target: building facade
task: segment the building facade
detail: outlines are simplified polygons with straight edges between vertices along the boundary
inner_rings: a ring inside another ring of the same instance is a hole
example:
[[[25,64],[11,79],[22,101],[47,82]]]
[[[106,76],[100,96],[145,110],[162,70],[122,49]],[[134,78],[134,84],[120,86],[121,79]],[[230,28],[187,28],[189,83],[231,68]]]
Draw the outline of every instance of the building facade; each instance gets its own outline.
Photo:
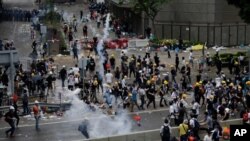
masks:
[[[161,9],[156,18],[156,36],[159,38],[174,38],[176,39],[181,38],[184,40],[207,42],[207,44],[212,46],[214,45],[233,46],[243,44],[250,44],[250,26],[243,22],[238,15],[239,10],[232,5],[228,5],[226,0],[172,0],[171,2],[163,5],[160,9]],[[116,16],[130,16],[131,23],[133,27],[134,32],[143,34],[145,27],[150,26],[148,18],[144,15],[135,15],[131,9],[131,5],[122,4],[118,4],[116,0],[112,0],[111,8]]]

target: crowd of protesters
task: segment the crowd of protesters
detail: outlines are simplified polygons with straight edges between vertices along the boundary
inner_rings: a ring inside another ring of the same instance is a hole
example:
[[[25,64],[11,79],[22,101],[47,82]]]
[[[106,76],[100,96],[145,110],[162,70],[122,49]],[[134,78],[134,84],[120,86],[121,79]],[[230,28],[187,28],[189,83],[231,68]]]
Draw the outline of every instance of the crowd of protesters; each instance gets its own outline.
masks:
[[[14,45],[14,41],[12,39],[11,41],[9,40],[5,41],[4,39],[4,41],[0,40],[0,51],[5,50],[15,50],[16,49]]]
[[[170,141],[170,130],[171,126],[179,126],[180,141],[186,141],[192,138],[200,141],[199,130],[205,130],[209,133],[205,137],[207,141],[212,140],[217,141],[222,134],[222,128],[219,121],[224,121],[234,117],[241,117],[247,125],[250,121],[250,115],[249,111],[250,105],[250,82],[245,74],[249,74],[240,59],[230,59],[230,74],[225,74],[222,69],[221,61],[217,51],[216,72],[212,72],[211,60],[211,56],[207,53],[206,58],[199,61],[198,72],[194,64],[193,52],[191,50],[187,59],[176,52],[168,53],[169,58],[175,55],[175,64],[166,65],[167,60],[163,61],[157,53],[146,52],[143,56],[134,54],[130,55],[123,51],[119,54],[111,54],[105,49],[101,51],[104,59],[102,61],[104,70],[104,76],[97,65],[102,57],[97,58],[94,54],[98,54],[96,50],[97,47],[95,43],[94,51],[87,56],[85,72],[86,80],[83,80],[80,76],[80,68],[76,65],[68,69],[64,64],[59,72],[59,76],[61,80],[61,86],[70,90],[81,88],[83,89],[82,97],[84,102],[88,104],[98,104],[111,109],[115,107],[120,107],[128,110],[132,112],[147,109],[163,107],[169,107],[169,112],[167,118],[161,128],[161,136],[163,141]],[[24,110],[24,114],[28,114],[27,105],[27,97],[34,95],[38,95],[41,102],[48,95],[54,95],[56,77],[57,75],[53,65],[53,59],[39,60],[32,62],[30,71],[23,71],[22,64],[17,68],[15,79],[15,92],[18,97],[22,94]],[[71,26],[66,23],[64,28],[65,38],[68,38],[71,46],[76,48],[77,40],[74,40],[73,33],[77,31],[73,25]],[[100,25],[98,19],[94,14],[96,11],[102,18],[106,14],[102,6],[98,6],[99,9],[91,11],[92,20],[96,20],[98,29]],[[6,78],[5,70],[1,76],[1,81],[3,85],[7,85]],[[205,74],[206,71],[211,71],[211,73],[216,73],[216,78]],[[87,37],[87,27],[83,27],[83,34]],[[98,42],[98,38],[94,36],[96,44]],[[200,122],[200,117],[206,117]],[[159,103],[156,103],[158,98],[160,99]],[[73,55],[78,57],[78,53]],[[191,102],[187,99],[191,97]],[[133,107],[137,106],[137,110]],[[202,106],[205,110],[201,110]],[[75,20],[75,15],[72,20]]]

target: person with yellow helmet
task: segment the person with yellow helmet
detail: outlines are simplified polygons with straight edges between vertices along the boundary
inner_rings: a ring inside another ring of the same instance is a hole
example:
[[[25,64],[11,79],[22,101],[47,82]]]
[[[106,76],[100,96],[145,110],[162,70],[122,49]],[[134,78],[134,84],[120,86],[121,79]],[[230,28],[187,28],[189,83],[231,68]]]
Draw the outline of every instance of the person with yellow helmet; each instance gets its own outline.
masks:
[[[167,105],[167,101],[165,97],[167,94],[168,86],[168,82],[166,79],[160,87],[159,93],[160,97],[160,104],[159,102],[160,107],[161,107],[165,106],[162,104],[162,100],[164,103],[166,107]]]

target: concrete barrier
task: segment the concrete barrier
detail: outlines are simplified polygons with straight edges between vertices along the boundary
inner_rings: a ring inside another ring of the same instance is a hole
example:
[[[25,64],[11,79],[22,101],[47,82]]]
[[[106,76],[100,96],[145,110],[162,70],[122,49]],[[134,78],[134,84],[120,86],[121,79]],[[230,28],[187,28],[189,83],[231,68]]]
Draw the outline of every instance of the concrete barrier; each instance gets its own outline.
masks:
[[[64,111],[69,109],[71,105],[71,103],[63,103],[59,104],[49,103],[44,103],[43,102],[39,103],[40,106],[44,106],[50,109],[57,109],[62,108],[60,109]],[[1,106],[0,108],[0,112],[4,112],[8,111],[10,106]],[[34,106],[34,103],[29,103],[29,106],[30,108]],[[19,105],[18,108],[22,108],[22,105]]]
[[[132,39],[128,41],[128,48],[139,48],[148,46],[148,44],[149,40],[147,39]]]
[[[134,132],[129,134],[123,135],[118,135],[102,138],[91,139],[81,140],[77,140],[80,141],[159,141],[161,140],[160,135],[160,129],[156,129],[152,130],[148,130],[146,131]],[[230,127],[230,125],[238,125],[242,124],[242,119],[231,119],[233,120],[221,121],[220,123],[222,127]],[[178,127],[172,127],[171,130],[171,135],[177,137],[179,136]],[[205,132],[201,132],[200,137],[204,138]]]

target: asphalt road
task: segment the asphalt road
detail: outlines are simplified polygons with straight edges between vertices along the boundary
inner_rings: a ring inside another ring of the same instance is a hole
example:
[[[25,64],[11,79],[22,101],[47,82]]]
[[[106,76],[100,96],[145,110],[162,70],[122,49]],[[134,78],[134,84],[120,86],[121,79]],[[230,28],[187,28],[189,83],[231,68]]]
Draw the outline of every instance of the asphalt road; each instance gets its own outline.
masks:
[[[21,124],[15,133],[15,137],[11,138],[6,138],[4,132],[6,130],[9,128],[7,124],[2,121],[0,123],[1,123],[0,132],[0,141],[6,141],[10,140],[21,141],[36,141],[34,140],[41,141],[72,141],[82,139],[84,139],[84,136],[77,130],[79,125],[83,120],[85,118],[81,118],[79,119],[65,120],[63,119],[59,120],[43,121],[42,119],[40,126],[41,130],[36,132],[35,128],[35,124],[34,126],[35,121],[31,120],[24,122],[26,123],[21,123]],[[133,119],[134,113],[129,113],[129,116],[128,116],[132,123],[132,131],[130,132],[137,131],[141,131],[155,129],[159,129],[163,122],[163,120],[166,116],[168,112],[168,109],[158,109],[160,110],[146,111],[139,112],[139,116],[140,115],[142,120],[141,123],[141,127],[137,126],[137,124]],[[105,125],[102,130],[108,130],[105,128],[110,126],[109,125]],[[94,120],[99,117],[95,117],[91,119],[90,120],[96,121]]]

